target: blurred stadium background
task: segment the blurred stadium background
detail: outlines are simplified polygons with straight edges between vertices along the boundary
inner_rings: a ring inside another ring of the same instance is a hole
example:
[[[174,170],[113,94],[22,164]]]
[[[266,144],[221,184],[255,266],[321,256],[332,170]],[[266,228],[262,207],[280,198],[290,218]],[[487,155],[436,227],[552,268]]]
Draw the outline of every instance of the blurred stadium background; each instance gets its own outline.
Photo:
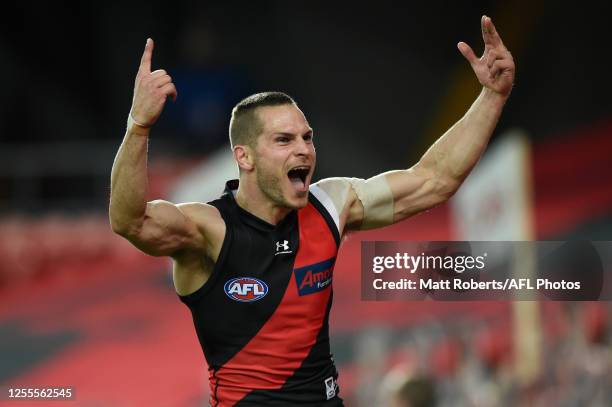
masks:
[[[0,386],[73,386],[77,399],[69,406],[205,406],[208,395],[207,373],[188,310],[173,294],[168,260],[148,257],[111,233],[107,220],[110,168],[123,135],[136,71],[147,35],[156,41],[153,64],[170,72],[180,93],[176,104],[169,103],[154,130],[150,144],[150,198],[206,200],[216,196],[233,167],[227,160],[227,128],[231,107],[243,97],[261,90],[282,90],[295,97],[314,128],[318,154],[317,179],[329,176],[368,177],[386,170],[411,166],[432,142],[464,113],[480,88],[455,44],[465,40],[479,53],[482,48],[478,18],[483,14],[491,16],[517,63],[517,82],[491,143],[497,145],[509,134],[521,134],[528,142],[526,171],[507,171],[498,185],[520,178],[529,205],[516,221],[527,225],[528,237],[539,240],[612,240],[612,81],[610,77],[610,7],[602,2],[566,2],[515,0],[412,4],[320,4],[273,1],[251,2],[168,2],[55,4],[11,3],[3,6],[0,28],[0,69],[5,97],[0,99]],[[390,228],[347,236],[335,269],[335,303],[331,317],[332,350],[339,368],[341,393],[349,406],[389,406],[388,395],[416,376],[434,385],[439,405],[450,406],[612,406],[611,310],[608,302],[529,302],[525,310],[510,302],[360,302],[359,248],[362,240],[450,240],[463,238],[452,202]],[[484,188],[480,208],[484,225],[506,215],[504,192]]]

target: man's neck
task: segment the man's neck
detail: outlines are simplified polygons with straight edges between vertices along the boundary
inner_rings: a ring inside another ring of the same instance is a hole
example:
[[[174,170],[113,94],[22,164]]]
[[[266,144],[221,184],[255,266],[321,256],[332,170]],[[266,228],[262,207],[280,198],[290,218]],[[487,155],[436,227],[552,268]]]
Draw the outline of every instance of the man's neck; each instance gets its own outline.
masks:
[[[286,217],[293,209],[282,207],[276,205],[268,199],[256,185],[249,187],[249,183],[245,182],[240,182],[235,197],[236,203],[243,209],[272,225],[276,225]]]

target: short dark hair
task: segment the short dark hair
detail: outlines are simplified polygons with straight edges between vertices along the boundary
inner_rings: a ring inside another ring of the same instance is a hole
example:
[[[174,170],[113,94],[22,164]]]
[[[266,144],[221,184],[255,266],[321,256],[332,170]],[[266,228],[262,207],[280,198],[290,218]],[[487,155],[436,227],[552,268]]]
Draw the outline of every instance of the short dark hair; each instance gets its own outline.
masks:
[[[274,106],[290,104],[296,104],[294,100],[288,95],[282,92],[263,92],[251,95],[239,102],[232,110],[229,132],[231,147],[239,144],[248,145],[254,147],[256,143],[257,137],[263,129],[263,124],[259,119],[255,112],[258,107],[269,106]]]

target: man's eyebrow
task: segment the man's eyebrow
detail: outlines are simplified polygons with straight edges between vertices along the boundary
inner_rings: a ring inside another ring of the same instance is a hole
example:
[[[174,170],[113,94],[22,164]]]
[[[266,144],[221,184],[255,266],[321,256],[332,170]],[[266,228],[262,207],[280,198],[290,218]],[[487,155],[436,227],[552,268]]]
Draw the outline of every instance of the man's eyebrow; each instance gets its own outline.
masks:
[[[280,135],[285,136],[291,137],[295,137],[296,135],[295,133],[287,132],[274,132],[273,134],[276,136]],[[301,133],[302,137],[304,135],[312,135],[314,130],[310,129],[302,134]]]

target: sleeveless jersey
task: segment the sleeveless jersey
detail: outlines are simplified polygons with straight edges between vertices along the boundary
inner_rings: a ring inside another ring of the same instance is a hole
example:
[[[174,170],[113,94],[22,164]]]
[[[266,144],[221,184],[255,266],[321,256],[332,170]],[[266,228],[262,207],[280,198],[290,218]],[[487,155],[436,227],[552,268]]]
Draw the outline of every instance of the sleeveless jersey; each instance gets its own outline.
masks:
[[[178,297],[190,308],[198,338],[209,366],[210,402],[213,407],[238,406],[342,406],[342,400],[338,397],[337,372],[330,351],[328,326],[329,314],[332,303],[332,276],[339,244],[338,215],[328,196],[315,185],[311,185],[307,207],[290,212],[278,225],[272,225],[241,208],[233,198],[239,182],[233,179],[227,183],[225,192],[221,198],[209,203],[218,209],[226,225],[226,232],[219,256],[209,280],[194,293]]]

